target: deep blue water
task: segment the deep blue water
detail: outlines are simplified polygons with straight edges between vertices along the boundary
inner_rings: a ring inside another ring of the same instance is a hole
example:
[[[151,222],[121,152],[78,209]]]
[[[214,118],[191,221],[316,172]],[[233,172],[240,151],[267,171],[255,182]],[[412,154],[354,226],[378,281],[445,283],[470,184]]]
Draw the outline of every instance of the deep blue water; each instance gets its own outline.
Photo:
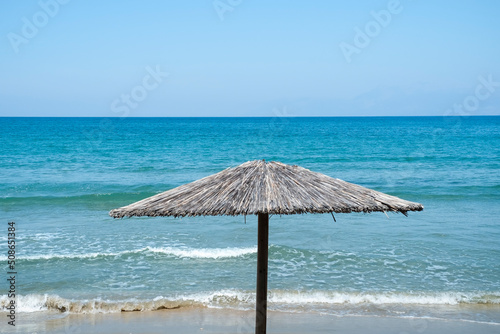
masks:
[[[256,217],[227,217],[111,219],[108,211],[250,160],[263,159],[293,164],[423,204],[424,211],[408,215],[360,214],[338,214],[336,224],[330,215],[272,216],[270,223],[269,282],[271,309],[316,310],[336,313],[391,312],[394,308],[425,315],[426,309],[444,305],[489,305],[500,314],[500,117],[421,117],[293,118],[0,118],[0,216],[4,226],[0,231],[2,271],[7,272],[7,221],[15,221],[17,229],[17,269],[22,278],[17,287],[22,310],[70,309],[75,312],[117,310],[138,305],[144,309],[153,309],[162,304],[188,304],[243,308],[252,307],[256,264]],[[8,299],[2,291],[0,302],[4,306]],[[500,315],[486,320],[500,322]]]

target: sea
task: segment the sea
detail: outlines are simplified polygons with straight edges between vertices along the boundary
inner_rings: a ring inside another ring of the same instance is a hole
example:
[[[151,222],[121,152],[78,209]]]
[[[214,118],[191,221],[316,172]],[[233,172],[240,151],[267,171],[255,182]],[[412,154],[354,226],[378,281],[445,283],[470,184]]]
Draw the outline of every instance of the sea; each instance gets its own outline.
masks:
[[[342,117],[318,118],[278,117],[262,118],[0,118],[0,317],[6,321],[12,299],[16,304],[17,322],[34,315],[45,318],[73,315],[182,308],[215,308],[231,310],[252,310],[255,303],[257,241],[257,216],[171,218],[167,217],[110,218],[109,211],[251,160],[277,161],[302,167],[425,205],[423,211],[408,214],[361,213],[339,214],[317,214],[271,216],[269,243],[269,311],[317,313],[333,316],[362,316],[403,317],[411,319],[447,319],[500,325],[500,116],[414,117]],[[8,241],[15,238],[14,256],[9,252]],[[15,272],[15,284],[11,284],[9,272]],[[16,259],[14,267],[8,265],[9,256]],[[9,235],[9,227],[15,227],[15,236]],[[15,298],[8,297],[14,287]]]

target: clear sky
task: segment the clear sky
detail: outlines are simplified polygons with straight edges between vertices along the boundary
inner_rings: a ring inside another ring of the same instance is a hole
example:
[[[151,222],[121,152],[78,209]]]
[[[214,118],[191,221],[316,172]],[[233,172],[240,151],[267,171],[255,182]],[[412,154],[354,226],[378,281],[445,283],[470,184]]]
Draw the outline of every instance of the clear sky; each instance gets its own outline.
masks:
[[[0,14],[0,116],[277,116],[452,115],[500,114],[500,0],[459,0],[359,0],[355,1],[225,0],[102,1],[90,0],[4,0]]]

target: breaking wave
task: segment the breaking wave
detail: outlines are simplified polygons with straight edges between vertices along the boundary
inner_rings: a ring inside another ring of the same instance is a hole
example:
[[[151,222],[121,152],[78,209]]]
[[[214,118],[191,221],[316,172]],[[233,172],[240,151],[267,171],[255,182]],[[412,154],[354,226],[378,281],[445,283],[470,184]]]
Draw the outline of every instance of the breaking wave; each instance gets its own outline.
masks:
[[[104,300],[100,299],[74,300],[63,298],[57,295],[37,294],[18,296],[16,300],[18,312],[27,312],[54,311],[74,313],[108,313],[142,311],[149,311],[187,307],[206,307],[248,309],[253,308],[255,303],[255,293],[246,291],[234,290],[224,290],[212,292],[166,297],[160,296],[145,300],[134,299],[120,300]],[[465,304],[500,305],[500,292],[484,293],[439,292],[431,293],[376,292],[368,293],[321,291],[310,291],[306,292],[277,290],[269,292],[269,309],[292,309],[297,307],[332,306],[387,305],[401,305],[405,306],[426,305],[454,305]],[[6,312],[10,300],[6,294],[0,297],[0,311]]]
[[[212,259],[231,258],[243,256],[257,253],[257,247],[241,248],[202,248],[198,249],[186,248],[188,249],[165,247],[167,248],[157,248],[147,247],[148,251],[156,253],[161,253],[169,255],[173,255],[178,257],[187,258],[208,258]]]
[[[90,253],[52,254],[45,254],[25,256],[19,256],[17,260],[41,260],[64,259],[79,259],[103,257],[115,257],[125,255],[150,253],[161,254],[182,258],[196,258],[215,259],[234,258],[257,253],[257,247],[238,248],[234,247],[222,248],[186,248],[164,247],[145,247],[139,249],[128,251],[102,253],[98,252]],[[0,261],[4,261],[8,258],[5,256],[0,257]]]
[[[27,313],[45,311],[56,311],[74,313],[108,313],[158,310],[167,309],[174,309],[191,306],[204,306],[193,300],[172,300],[161,298],[157,298],[148,301],[134,300],[134,299],[119,301],[95,299],[89,300],[74,300],[66,299],[56,295],[44,295],[32,294],[34,295],[17,296],[16,302],[17,304],[16,312],[25,312]],[[0,296],[0,311],[6,312],[10,301],[6,295]]]

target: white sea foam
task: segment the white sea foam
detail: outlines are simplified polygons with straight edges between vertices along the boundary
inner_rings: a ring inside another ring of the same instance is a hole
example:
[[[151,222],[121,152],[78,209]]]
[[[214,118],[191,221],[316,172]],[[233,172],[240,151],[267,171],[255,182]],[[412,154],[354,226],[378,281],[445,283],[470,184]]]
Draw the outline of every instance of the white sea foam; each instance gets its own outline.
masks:
[[[102,253],[97,252],[89,253],[85,253],[55,254],[43,254],[37,255],[21,256],[17,257],[17,260],[38,260],[42,259],[46,260],[57,259],[66,259],[81,258],[79,259],[88,258],[95,258],[99,256],[116,256],[128,253],[134,253],[142,250],[137,250],[135,251],[130,251]],[[0,257],[0,261],[6,260],[6,257]],[[147,248],[143,248],[142,251],[143,251]]]
[[[257,247],[237,248],[187,248],[165,247],[147,247],[128,251],[114,252],[103,252],[81,253],[59,254],[45,254],[22,256],[17,257],[18,260],[33,260],[70,259],[81,259],[114,256],[119,256],[128,254],[147,253],[147,252],[165,254],[185,258],[202,258],[213,259],[232,258],[257,253]],[[8,258],[5,256],[0,257],[0,261],[4,261]]]
[[[238,257],[251,254],[257,253],[257,247],[239,248],[201,248],[197,249],[193,248],[179,248],[165,247],[161,248],[147,247],[148,251],[170,255],[186,258],[207,258],[214,259],[229,258]]]
[[[269,300],[272,303],[287,304],[358,304],[366,303],[371,304],[403,304],[426,305],[456,305],[462,303],[483,303],[500,304],[500,294],[486,296],[483,294],[465,294],[457,292],[416,292],[412,293],[392,292],[333,292],[319,291],[297,292],[287,292],[279,291],[271,294]]]
[[[500,304],[500,291],[491,293],[433,292],[414,292],[410,293],[400,292],[346,292],[324,291],[298,291],[270,290],[268,300],[270,304],[291,305],[326,304],[349,304],[353,305],[364,304],[372,304],[376,305],[389,304],[418,305],[446,305],[469,304]],[[255,293],[236,290],[223,290],[210,293],[200,293],[183,297],[182,299],[188,299],[197,301],[207,305],[220,305],[238,303],[253,303],[255,300]]]
[[[255,293],[250,291],[232,290],[222,290],[211,292],[203,292],[185,295],[159,296],[145,300],[132,299],[120,300],[103,300],[99,299],[83,300],[74,300],[66,299],[56,295],[18,295],[16,300],[18,312],[38,312],[47,310],[74,313],[107,313],[133,311],[142,311],[177,308],[191,306],[208,307],[253,308],[255,301]],[[469,304],[487,304],[500,305],[500,291],[492,293],[469,293],[451,292],[433,293],[429,292],[415,293],[392,292],[366,293],[322,291],[312,291],[305,292],[277,290],[269,292],[269,306],[282,308],[302,306],[308,307],[331,305],[329,306],[384,305],[402,305],[411,307],[413,305],[446,305]],[[0,311],[5,312],[10,300],[4,294],[0,299]]]
[[[63,298],[57,295],[51,295],[46,294],[42,295],[28,295],[24,296],[18,295],[16,299],[16,311],[20,313],[28,313],[48,311],[56,311],[74,313],[110,313],[167,309],[173,309],[188,306],[204,306],[193,300],[185,300],[167,299],[162,297],[149,300],[139,300],[135,299],[119,300],[104,300],[100,299],[82,300],[72,300]],[[10,301],[6,295],[0,296],[0,312],[6,312]]]

